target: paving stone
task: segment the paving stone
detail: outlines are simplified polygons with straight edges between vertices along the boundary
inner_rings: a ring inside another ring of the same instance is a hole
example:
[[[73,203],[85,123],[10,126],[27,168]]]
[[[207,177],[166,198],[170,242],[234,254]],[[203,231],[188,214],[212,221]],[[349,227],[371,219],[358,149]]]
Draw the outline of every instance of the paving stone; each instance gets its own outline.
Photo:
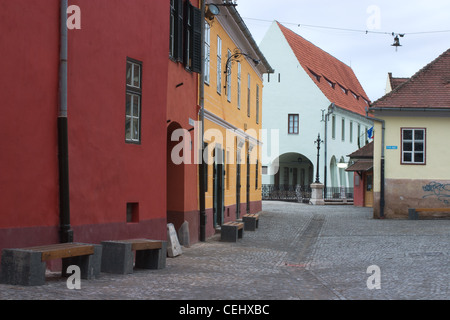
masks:
[[[193,244],[188,248],[183,248],[183,254],[166,262],[166,268],[159,270],[138,270],[128,275],[101,274],[100,278],[81,282],[81,290],[68,290],[64,279],[50,274],[44,286],[32,287],[0,285],[0,300],[66,299],[87,300],[251,300],[312,300],[409,299],[450,300],[450,220],[373,220],[371,209],[348,206],[313,206],[295,203],[264,202],[260,227],[254,232],[248,232],[243,240],[236,243],[223,243],[219,234],[202,243]],[[371,290],[367,288],[368,273],[367,268],[372,265],[380,266],[381,273],[381,290]]]

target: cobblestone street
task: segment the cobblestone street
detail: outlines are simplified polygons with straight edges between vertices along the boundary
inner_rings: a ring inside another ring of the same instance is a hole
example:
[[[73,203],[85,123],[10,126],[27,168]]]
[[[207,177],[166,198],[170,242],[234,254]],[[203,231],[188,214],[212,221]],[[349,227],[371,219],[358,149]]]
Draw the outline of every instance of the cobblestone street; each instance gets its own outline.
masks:
[[[134,274],[123,276],[102,273],[100,279],[82,282],[81,290],[68,290],[64,279],[54,276],[49,278],[43,287],[27,287],[0,285],[0,299],[68,299],[111,300],[116,299],[181,300],[313,300],[407,299],[450,300],[450,220],[373,220],[371,209],[348,206],[313,206],[294,203],[264,202],[259,227],[256,232],[245,232],[243,238],[236,243],[223,243],[218,236],[184,249],[181,256],[167,259],[166,269],[151,271],[135,270]],[[380,289],[369,290],[366,283],[371,275],[366,269],[373,265],[379,266],[381,273]]]

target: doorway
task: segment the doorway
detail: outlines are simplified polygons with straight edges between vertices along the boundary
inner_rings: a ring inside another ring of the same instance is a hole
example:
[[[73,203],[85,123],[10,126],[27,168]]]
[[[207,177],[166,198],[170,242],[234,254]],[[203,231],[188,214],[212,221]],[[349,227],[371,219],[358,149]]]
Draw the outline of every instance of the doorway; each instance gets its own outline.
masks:
[[[237,153],[236,170],[236,219],[240,219],[240,203],[241,183],[241,153],[240,149],[238,149],[236,155]]]
[[[223,224],[224,206],[224,180],[225,176],[224,163],[224,150],[219,146],[215,147],[213,157],[214,157],[213,180],[213,206],[214,222],[214,226],[220,226]]]
[[[365,174],[364,185],[364,206],[367,207],[373,207],[373,172],[370,172]]]

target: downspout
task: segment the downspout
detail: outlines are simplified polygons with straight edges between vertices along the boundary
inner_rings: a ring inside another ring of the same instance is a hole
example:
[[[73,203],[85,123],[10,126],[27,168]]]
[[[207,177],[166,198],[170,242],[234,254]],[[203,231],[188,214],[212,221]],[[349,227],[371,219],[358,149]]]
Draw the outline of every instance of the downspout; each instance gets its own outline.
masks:
[[[198,160],[200,161],[199,170],[199,186],[200,224],[200,232],[199,239],[202,243],[206,241],[206,206],[205,202],[206,192],[205,188],[206,184],[206,166],[203,158],[205,146],[204,141],[204,93],[205,71],[205,50],[204,46],[205,40],[205,8],[206,10],[205,0],[201,0],[201,42],[202,46],[201,55],[201,70],[200,74],[199,95],[200,114],[201,126],[201,135],[200,139],[201,153]]]
[[[58,151],[59,173],[59,211],[60,219],[59,234],[61,243],[73,242],[73,230],[71,230],[70,219],[69,183],[68,145],[68,132],[67,109],[67,69],[68,47],[68,39],[67,18],[68,0],[61,0],[60,5],[60,50],[59,73],[59,95],[58,118],[57,122],[58,130]]]
[[[385,205],[385,120],[375,118],[371,117],[368,116],[368,111],[366,108],[366,119],[373,121],[380,122],[382,125],[382,131],[381,152],[380,173],[380,219],[384,219],[385,217],[384,213]]]

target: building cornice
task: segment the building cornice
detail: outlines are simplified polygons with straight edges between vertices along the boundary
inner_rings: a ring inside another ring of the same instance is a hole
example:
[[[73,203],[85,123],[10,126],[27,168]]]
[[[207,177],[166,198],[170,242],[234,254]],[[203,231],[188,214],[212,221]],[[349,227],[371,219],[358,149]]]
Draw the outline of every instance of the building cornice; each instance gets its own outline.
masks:
[[[262,142],[260,141],[256,138],[250,135],[241,129],[235,126],[228,122],[211,112],[205,109],[204,112],[205,120],[207,120],[216,124],[227,130],[229,130],[233,132],[237,136],[244,139],[250,143],[250,144],[257,145],[262,145]]]
[[[251,33],[237,10],[234,6],[220,6],[221,13],[215,17],[225,31],[230,37],[236,46],[244,52],[250,55],[254,58],[262,62],[256,67],[249,59],[249,63],[261,77],[265,73],[274,73],[273,69],[268,62],[256,43]],[[218,4],[222,4],[222,0],[211,0],[210,3]],[[231,51],[236,48],[230,48]]]

